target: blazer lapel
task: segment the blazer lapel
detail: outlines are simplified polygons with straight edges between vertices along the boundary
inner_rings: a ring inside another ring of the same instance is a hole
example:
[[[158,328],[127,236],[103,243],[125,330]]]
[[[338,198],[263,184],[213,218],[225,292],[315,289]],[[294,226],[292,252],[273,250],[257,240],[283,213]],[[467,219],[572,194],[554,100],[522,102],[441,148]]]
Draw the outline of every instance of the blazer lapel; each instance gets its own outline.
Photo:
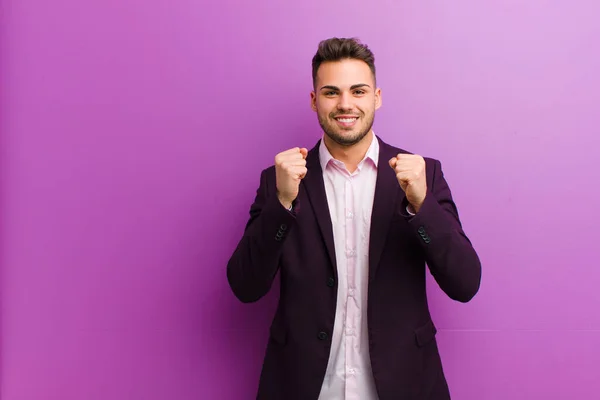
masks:
[[[373,281],[381,257],[398,199],[405,195],[398,184],[394,171],[389,167],[388,160],[397,155],[392,147],[386,144],[378,137],[380,145],[377,176],[371,220],[370,235],[369,258],[369,281]]]
[[[320,139],[316,146],[311,149],[307,156],[307,174],[301,183],[305,188],[308,198],[316,217],[333,269],[334,275],[337,281],[337,271],[333,231],[331,218],[327,200],[322,170],[319,159],[319,151]]]

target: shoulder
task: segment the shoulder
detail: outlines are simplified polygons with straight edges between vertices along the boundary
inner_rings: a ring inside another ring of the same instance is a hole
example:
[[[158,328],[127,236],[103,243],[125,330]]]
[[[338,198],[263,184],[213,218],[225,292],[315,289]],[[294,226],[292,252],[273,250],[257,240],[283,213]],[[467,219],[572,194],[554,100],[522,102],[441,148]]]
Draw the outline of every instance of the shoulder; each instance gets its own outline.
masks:
[[[263,185],[265,184],[270,185],[270,184],[275,182],[276,178],[275,170],[275,166],[273,165],[269,165],[271,166],[266,167],[261,170],[260,176],[261,184]]]

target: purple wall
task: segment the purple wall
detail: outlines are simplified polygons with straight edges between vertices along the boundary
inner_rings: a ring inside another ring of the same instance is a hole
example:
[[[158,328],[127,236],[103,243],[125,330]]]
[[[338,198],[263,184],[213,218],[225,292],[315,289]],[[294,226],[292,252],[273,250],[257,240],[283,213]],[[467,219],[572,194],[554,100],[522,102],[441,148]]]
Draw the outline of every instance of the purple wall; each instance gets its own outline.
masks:
[[[272,163],[275,153],[292,146],[312,146],[321,134],[309,105],[310,61],[319,40],[331,36],[359,36],[375,51],[384,106],[377,112],[375,130],[383,139],[411,151],[441,159],[467,231],[484,262],[481,293],[467,306],[449,301],[436,286],[430,286],[432,312],[439,331],[439,345],[454,400],[587,399],[600,393],[600,316],[598,231],[600,196],[597,158],[600,141],[600,26],[598,1],[378,1],[370,4],[356,1],[175,2],[167,0],[2,0],[1,5],[0,101],[1,179],[1,312],[0,387],[2,400],[76,400],[253,399],[276,294],[252,306],[236,302],[225,279],[226,262],[243,229],[262,168]]]

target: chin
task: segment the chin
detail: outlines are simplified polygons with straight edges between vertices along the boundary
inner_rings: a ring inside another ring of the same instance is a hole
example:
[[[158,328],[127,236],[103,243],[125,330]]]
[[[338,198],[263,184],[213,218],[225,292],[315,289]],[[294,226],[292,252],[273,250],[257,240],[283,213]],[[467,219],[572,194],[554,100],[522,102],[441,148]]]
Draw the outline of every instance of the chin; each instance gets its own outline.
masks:
[[[367,134],[362,135],[353,131],[344,131],[340,132],[336,131],[327,134],[332,140],[340,145],[345,146],[351,146],[358,143],[365,138]]]

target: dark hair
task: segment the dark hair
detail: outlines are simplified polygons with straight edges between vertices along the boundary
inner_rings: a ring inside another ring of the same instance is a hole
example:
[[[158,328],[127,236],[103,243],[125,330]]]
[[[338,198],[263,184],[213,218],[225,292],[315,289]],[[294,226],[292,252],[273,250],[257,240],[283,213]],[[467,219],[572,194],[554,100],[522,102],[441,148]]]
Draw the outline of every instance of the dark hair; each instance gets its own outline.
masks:
[[[316,77],[318,69],[323,62],[332,61],[339,61],[345,59],[355,59],[364,61],[372,71],[374,79],[376,75],[374,60],[375,61],[374,55],[367,45],[361,43],[359,39],[355,38],[334,38],[324,40],[319,43],[318,49],[312,60],[312,69],[313,87],[316,83]]]

